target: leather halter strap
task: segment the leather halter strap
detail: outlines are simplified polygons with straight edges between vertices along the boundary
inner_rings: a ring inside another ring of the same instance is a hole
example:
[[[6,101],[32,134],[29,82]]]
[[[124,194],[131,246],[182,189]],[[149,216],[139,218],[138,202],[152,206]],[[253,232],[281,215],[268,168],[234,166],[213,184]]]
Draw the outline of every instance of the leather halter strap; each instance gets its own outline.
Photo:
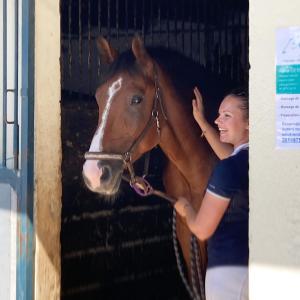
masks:
[[[154,75],[155,95],[151,114],[143,130],[137,138],[132,144],[127,152],[125,152],[124,157],[126,162],[126,158],[131,160],[131,156],[135,149],[139,144],[142,140],[150,128],[152,124],[152,122],[155,118],[156,124],[156,128],[159,138],[160,136],[160,131],[159,114],[158,105],[160,105],[161,111],[163,116],[166,121],[167,117],[164,110],[162,102],[162,98],[160,93],[160,89],[158,83],[158,77],[156,69],[154,64]]]

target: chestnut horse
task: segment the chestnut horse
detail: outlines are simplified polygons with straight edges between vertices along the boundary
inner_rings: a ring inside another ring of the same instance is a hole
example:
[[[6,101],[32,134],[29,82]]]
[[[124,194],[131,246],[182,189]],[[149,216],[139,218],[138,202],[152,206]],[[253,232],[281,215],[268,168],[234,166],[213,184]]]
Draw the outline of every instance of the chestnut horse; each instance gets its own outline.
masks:
[[[110,70],[106,81],[98,87],[95,95],[99,109],[99,122],[83,167],[83,175],[86,185],[91,191],[104,195],[114,195],[118,190],[124,169],[128,168],[131,178],[131,184],[139,187],[143,190],[149,187],[145,181],[139,182],[135,177],[132,163],[157,145],[161,148],[167,158],[167,162],[163,172],[163,183],[167,194],[166,198],[175,199],[181,196],[188,198],[194,208],[198,209],[204,194],[208,180],[217,158],[212,152],[205,139],[201,138],[201,133],[193,117],[191,100],[193,96],[193,87],[198,84],[208,106],[216,115],[218,105],[225,93],[225,89],[214,78],[210,73],[182,55],[166,49],[146,49],[139,37],[133,38],[132,49],[119,55],[107,41],[102,37],[97,40],[98,47],[103,59],[110,64]],[[188,269],[190,265],[190,240],[191,234],[185,223],[181,218],[177,217],[176,227],[177,235]],[[202,278],[204,278],[206,263],[206,249],[204,243],[199,242]]]

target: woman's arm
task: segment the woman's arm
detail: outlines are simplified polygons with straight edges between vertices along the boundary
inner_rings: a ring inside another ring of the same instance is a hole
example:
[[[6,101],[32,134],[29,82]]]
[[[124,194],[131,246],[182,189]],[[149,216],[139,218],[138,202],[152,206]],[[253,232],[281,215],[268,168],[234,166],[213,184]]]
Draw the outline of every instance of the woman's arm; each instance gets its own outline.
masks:
[[[205,137],[208,142],[217,156],[221,159],[227,158],[232,153],[233,149],[233,147],[229,144],[223,143],[220,141],[218,132],[216,131],[214,127],[209,124],[206,119],[204,113],[203,101],[202,96],[198,88],[194,87],[194,92],[196,99],[193,99],[193,114],[196,121],[200,127],[202,131],[202,133]]]
[[[187,225],[192,232],[196,235],[199,240],[206,240],[214,233],[222,218],[230,202],[230,199],[215,195],[211,193],[206,192],[204,197],[200,208],[197,213],[186,198],[180,197],[175,204],[175,208],[179,215],[185,218]]]

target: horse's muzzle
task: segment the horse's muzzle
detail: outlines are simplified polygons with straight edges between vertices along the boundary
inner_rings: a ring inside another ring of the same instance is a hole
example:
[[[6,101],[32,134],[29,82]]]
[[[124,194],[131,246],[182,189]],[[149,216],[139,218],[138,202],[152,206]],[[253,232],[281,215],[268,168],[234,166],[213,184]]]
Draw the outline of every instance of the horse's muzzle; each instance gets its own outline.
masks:
[[[103,157],[103,159],[94,159],[88,158],[83,166],[83,178],[86,185],[91,191],[101,194],[106,195],[112,195],[116,193],[119,189],[121,178],[124,168],[124,163],[123,159],[118,159],[115,157],[112,158],[108,157]]]

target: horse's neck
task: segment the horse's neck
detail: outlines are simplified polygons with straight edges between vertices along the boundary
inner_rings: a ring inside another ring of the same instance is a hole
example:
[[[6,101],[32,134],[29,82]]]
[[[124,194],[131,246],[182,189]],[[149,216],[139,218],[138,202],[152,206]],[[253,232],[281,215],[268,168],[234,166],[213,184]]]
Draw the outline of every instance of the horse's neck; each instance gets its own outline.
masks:
[[[200,131],[195,122],[192,115],[184,107],[181,101],[173,90],[164,90],[164,104],[168,117],[163,126],[162,131],[160,146],[172,164],[166,170],[167,174],[165,174],[167,185],[172,186],[174,180],[177,181],[172,188],[174,196],[182,196],[187,193],[192,197],[202,195],[206,186],[208,178],[214,164],[215,158],[206,142],[200,136]]]

